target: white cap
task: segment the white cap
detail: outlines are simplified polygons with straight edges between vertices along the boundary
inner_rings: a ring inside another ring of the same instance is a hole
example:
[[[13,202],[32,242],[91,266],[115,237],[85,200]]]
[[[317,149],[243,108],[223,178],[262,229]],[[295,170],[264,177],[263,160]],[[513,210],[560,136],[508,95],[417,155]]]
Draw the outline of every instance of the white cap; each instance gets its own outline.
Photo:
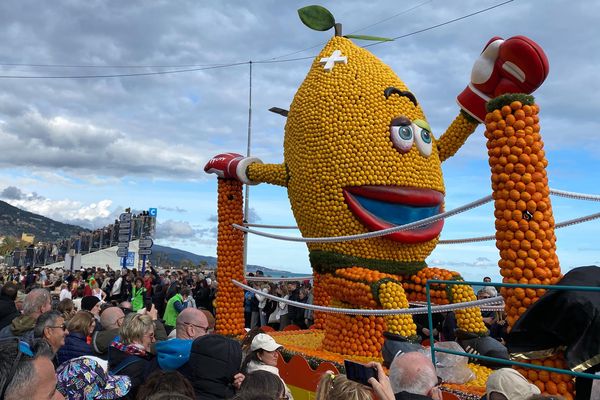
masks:
[[[279,344],[268,334],[261,333],[256,335],[252,341],[250,350],[255,351],[260,349],[268,351],[274,351],[284,346]]]
[[[535,394],[540,394],[539,388],[535,385],[530,383],[517,371],[511,368],[502,368],[489,375],[486,385],[486,394],[488,398],[492,392],[497,392],[512,400],[524,400]]]
[[[211,278],[207,278],[205,279],[207,284],[207,285],[211,285],[212,283],[212,282]]]

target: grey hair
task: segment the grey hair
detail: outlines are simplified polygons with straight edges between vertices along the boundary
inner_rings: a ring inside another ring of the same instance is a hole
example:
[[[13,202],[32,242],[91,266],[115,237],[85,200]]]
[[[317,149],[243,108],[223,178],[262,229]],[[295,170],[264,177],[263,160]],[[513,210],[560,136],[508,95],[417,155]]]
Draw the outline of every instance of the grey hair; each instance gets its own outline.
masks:
[[[24,300],[23,305],[23,315],[29,315],[38,312],[43,306],[51,301],[51,299],[49,291],[45,289],[34,289],[27,294]]]
[[[417,363],[410,361],[403,362],[402,358],[408,357],[415,357],[410,354],[420,354],[426,360],[425,356],[417,352],[399,354],[392,362],[389,371],[389,378],[392,389],[395,394],[403,391],[414,394],[427,395],[430,391],[437,383],[437,375],[433,366],[423,365],[422,367]]]
[[[8,385],[5,392],[4,400],[18,400],[32,396],[37,384],[37,374],[35,370],[34,360],[40,357],[45,357],[50,359],[54,356],[49,346],[42,340],[36,340],[31,347],[35,357],[22,356],[18,364],[14,375],[11,381]],[[17,355],[19,345],[17,340],[1,346],[0,357],[0,368],[5,369],[6,365],[11,366]]]
[[[40,315],[36,321],[33,332],[35,338],[44,338],[44,330],[46,327],[55,326],[58,318],[62,318],[64,316],[60,312],[52,310],[54,311],[49,311],[44,313]]]

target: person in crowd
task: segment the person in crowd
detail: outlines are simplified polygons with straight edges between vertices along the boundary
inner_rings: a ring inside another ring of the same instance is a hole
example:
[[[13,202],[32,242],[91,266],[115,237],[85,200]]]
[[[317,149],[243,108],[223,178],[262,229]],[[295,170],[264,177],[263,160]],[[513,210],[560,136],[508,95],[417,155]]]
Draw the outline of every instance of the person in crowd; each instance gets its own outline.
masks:
[[[259,370],[246,374],[240,388],[240,393],[251,392],[258,394],[262,394],[269,397],[277,399],[287,399],[285,391],[285,387],[281,379],[273,373],[261,370]]]
[[[133,286],[132,279],[132,275],[133,274],[128,271],[127,270],[124,274],[123,280],[121,286],[121,301],[131,300],[132,296],[132,292]]]
[[[293,323],[302,329],[306,329],[307,327],[305,323],[305,309],[298,307],[294,307],[295,312],[292,318]],[[308,300],[308,291],[304,288],[300,288],[298,294],[298,298],[296,301],[306,304]]]
[[[160,280],[157,280],[152,289],[152,302],[158,312],[159,318],[163,318],[165,306],[166,306],[165,299],[165,292],[166,288]]]
[[[175,289],[174,294],[169,299],[166,306],[164,315],[165,327],[168,334],[175,328],[177,316],[184,308],[184,302],[183,297],[180,292],[181,292],[181,287],[178,285]]]
[[[527,379],[517,371],[511,368],[501,368],[490,374],[486,383],[486,400],[525,400],[533,395],[537,395],[541,393],[537,386],[527,381]]]
[[[110,344],[119,334],[119,330],[123,323],[125,318],[124,312],[118,307],[113,306],[105,309],[101,314],[100,321],[103,328],[102,330],[98,330],[93,333],[92,338],[91,345],[96,355],[102,358],[108,358],[108,349]]]
[[[49,293],[46,289],[32,289],[26,296],[23,305],[23,314],[13,319],[10,324],[3,328],[0,332],[0,339],[8,337],[18,337],[27,342],[31,342],[34,335],[33,328],[38,317],[45,312],[51,310],[51,297]]]
[[[321,377],[321,378],[318,384],[316,394],[316,400],[371,400],[373,397],[372,392],[368,387],[356,382],[349,380],[345,375],[341,374],[337,375],[329,371]]]
[[[255,327],[248,331],[244,337],[241,343],[242,352],[243,356],[243,359],[245,359],[247,355],[251,353],[251,350],[250,350],[252,342],[254,338],[257,335],[261,333],[265,333],[262,329],[261,327]]]
[[[279,330],[284,330],[285,327],[289,325],[291,321],[289,311],[288,304],[283,302],[278,303],[277,315],[279,318]],[[278,296],[285,300],[289,300],[289,293],[287,285],[281,285],[275,290]]]
[[[239,386],[243,377],[240,373],[241,355],[241,347],[238,341],[218,334],[211,334],[201,336],[193,340],[188,361],[177,369],[193,384],[196,398],[206,400],[214,400],[234,397],[235,388]]]
[[[176,371],[167,371],[157,370],[150,374],[144,384],[139,388],[136,399],[143,400],[149,399],[154,395],[166,394],[173,395],[180,395],[193,400],[195,397],[194,389],[191,383],[183,375]]]
[[[147,292],[146,288],[145,288],[143,279],[141,277],[137,277],[134,282],[134,285],[132,289],[132,295],[131,299],[132,309],[135,312],[145,307],[146,292]]]
[[[304,315],[305,323],[306,328],[310,328],[314,323],[314,311],[309,309],[305,309],[304,311]],[[311,289],[307,288],[307,299],[306,303],[310,305],[314,304],[314,297],[313,292]]]
[[[86,296],[82,298],[81,303],[81,310],[88,311],[97,318],[99,318],[101,306],[100,300],[95,296]]]
[[[72,299],[76,308],[78,311],[82,309],[81,306],[82,300],[84,296],[84,288],[82,284],[81,286],[77,286],[74,290],[74,295]]]
[[[122,375],[113,375],[109,374],[106,362],[95,357],[89,356],[85,356],[70,360],[60,365],[56,370],[57,382],[56,389],[70,400],[109,399],[118,399],[126,396],[130,390],[131,384],[129,377]]]
[[[251,329],[251,302],[254,295],[251,291],[244,290],[244,318],[245,328],[247,329]]]
[[[104,303],[106,299],[107,295],[106,294],[99,286],[97,280],[92,283],[91,287],[92,291],[92,296],[93,296],[97,297],[100,301],[100,303]]]
[[[211,301],[212,302],[210,285],[205,277],[205,279],[200,280],[196,285],[194,296],[196,303],[197,307],[203,308],[208,310],[212,309]]]
[[[65,344],[58,350],[57,355],[58,363],[61,364],[66,361],[82,356],[89,355],[93,355],[92,347],[87,342],[87,337],[91,335],[95,329],[96,321],[93,315],[88,311],[79,311],[72,317],[67,326],[69,332],[65,339]]]
[[[61,285],[61,289],[59,295],[59,301],[61,301],[65,299],[72,299],[72,295],[71,291],[68,290],[68,286],[67,283],[62,283]]]
[[[126,315],[132,312],[132,305],[130,301],[123,301],[119,303],[119,306],[123,311]]]
[[[495,311],[481,311],[483,322],[489,330],[495,322]],[[477,299],[480,300],[487,299],[493,297],[495,297],[493,293],[488,289],[492,287],[484,287],[477,292]]]
[[[199,337],[206,335],[208,331],[208,321],[204,313],[198,309],[186,308],[177,316],[176,323],[176,338],[160,342],[156,344],[157,361],[159,366],[162,370],[176,370],[189,360],[193,340]]]
[[[300,288],[297,282],[290,282],[287,284],[289,296],[289,300],[297,302],[300,300]],[[288,306],[289,324],[294,324],[299,326],[303,325],[303,319],[304,321],[303,315],[299,325],[297,318],[300,312],[298,308],[294,306]],[[299,309],[303,311],[303,309]]]
[[[202,311],[206,317],[208,321],[208,332],[209,334],[214,333],[216,324],[216,320],[212,312],[208,310],[204,309],[200,309],[200,311]]]
[[[68,298],[66,298],[59,302],[57,309],[63,316],[64,320],[67,322],[74,316],[77,311],[74,304],[72,300]]]
[[[65,339],[69,332],[63,316],[59,311],[48,311],[39,316],[34,327],[34,337],[45,340],[49,344],[55,356],[61,348],[65,345]],[[52,359],[56,368],[59,364],[56,356]]]
[[[183,298],[183,302],[184,308],[192,308],[197,309],[196,304],[194,299],[192,295],[191,294],[191,289],[187,288],[183,288],[185,289],[182,289],[181,294]]]
[[[110,300],[121,301],[121,288],[123,281],[123,277],[117,272],[118,275],[112,286],[110,293]]]
[[[62,394],[56,390],[57,381],[53,364],[51,360],[54,356],[50,347],[42,342],[36,343],[31,347],[26,343],[14,338],[0,340],[0,399],[11,400],[33,399],[38,400],[64,400]]]
[[[406,399],[427,399],[442,400],[442,393],[439,387],[439,383],[435,368],[430,359],[420,352],[409,352],[402,353],[394,358],[389,369],[389,378],[391,386],[397,400]]]
[[[17,285],[11,282],[6,282],[2,287],[0,291],[0,330],[1,330],[10,324],[14,319],[20,315],[20,312],[16,309],[15,301],[17,297],[18,289]]]
[[[150,353],[151,345],[155,342],[153,318],[149,315],[135,313],[131,313],[125,317],[124,322],[119,331],[119,340],[115,340],[110,344],[108,352],[108,359],[109,371],[113,374],[122,374],[130,377],[132,384],[132,388],[126,397],[129,399],[134,399],[147,374],[147,370],[154,356]]]
[[[250,352],[244,359],[241,370],[244,374],[259,370],[270,372],[280,377],[277,365],[279,354],[279,350],[283,347],[279,344],[269,335],[262,333],[258,333],[253,339],[250,348]],[[286,387],[286,395],[289,399],[293,399],[290,390]]]

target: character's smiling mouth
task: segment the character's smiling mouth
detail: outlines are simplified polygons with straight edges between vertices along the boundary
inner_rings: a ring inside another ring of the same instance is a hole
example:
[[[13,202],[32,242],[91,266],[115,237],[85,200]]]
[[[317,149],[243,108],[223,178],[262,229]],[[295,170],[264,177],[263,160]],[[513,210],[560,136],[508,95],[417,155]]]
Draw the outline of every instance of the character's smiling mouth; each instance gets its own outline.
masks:
[[[343,188],[344,197],[352,213],[366,226],[373,231],[380,230],[406,224],[439,214],[443,211],[442,206],[444,195],[440,192],[431,189],[415,188],[395,186],[355,186]],[[386,238],[403,243],[419,243],[431,240],[438,236],[442,229],[444,221],[440,220],[433,223],[411,230],[396,232],[385,236]]]

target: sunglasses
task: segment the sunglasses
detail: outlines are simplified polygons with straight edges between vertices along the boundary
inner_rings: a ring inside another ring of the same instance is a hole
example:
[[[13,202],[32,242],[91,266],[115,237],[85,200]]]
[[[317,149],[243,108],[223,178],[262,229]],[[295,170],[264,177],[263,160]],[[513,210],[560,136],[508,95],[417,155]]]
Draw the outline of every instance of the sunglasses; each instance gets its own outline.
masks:
[[[56,326],[48,326],[48,328],[59,329],[59,328],[63,330],[64,331],[65,331],[67,330],[67,326],[64,322],[62,325]]]
[[[202,329],[206,332],[208,331],[208,327],[206,327],[198,325],[191,323],[186,322],[183,324],[188,325],[201,329]]]

